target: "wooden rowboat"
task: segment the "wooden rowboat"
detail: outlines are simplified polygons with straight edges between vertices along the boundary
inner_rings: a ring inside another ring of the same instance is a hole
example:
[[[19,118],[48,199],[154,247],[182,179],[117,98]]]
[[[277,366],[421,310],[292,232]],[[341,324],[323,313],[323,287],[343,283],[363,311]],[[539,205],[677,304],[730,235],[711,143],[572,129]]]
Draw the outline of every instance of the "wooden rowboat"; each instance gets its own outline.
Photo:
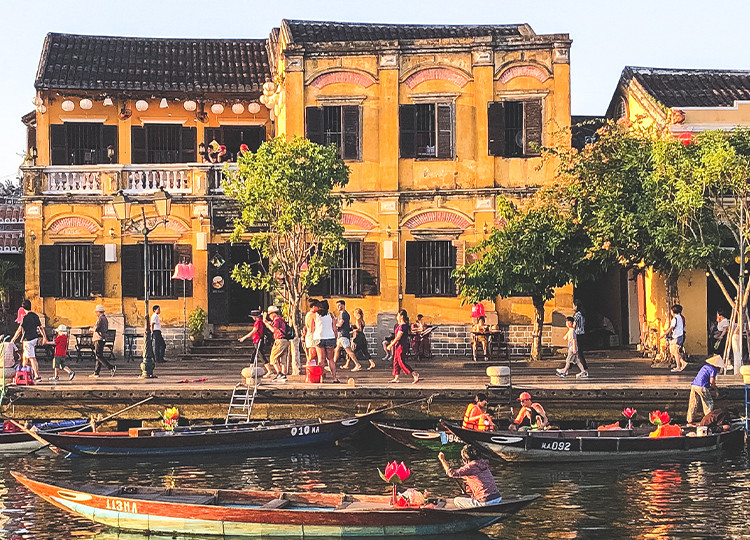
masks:
[[[442,452],[449,454],[458,455],[465,443],[458,437],[446,429],[433,429],[423,430],[396,426],[374,422],[371,422],[374,427],[391,439],[409,448],[417,450],[426,450],[434,452]]]
[[[106,432],[88,433],[66,432],[56,434],[40,433],[41,437],[52,445],[75,454],[87,456],[161,456],[185,454],[209,454],[217,452],[254,452],[330,443],[356,433],[367,425],[369,418],[378,411],[366,415],[334,420],[287,420],[250,422],[246,423],[176,427],[173,431],[164,429],[136,428],[123,432]]]
[[[26,453],[40,448],[43,444],[24,431],[14,431],[12,432],[0,432],[0,454]],[[70,430],[71,428],[82,427],[88,425],[88,420],[82,419],[77,420],[72,420],[35,424],[30,427],[40,434],[43,431]]]
[[[173,534],[210,535],[221,537],[278,537],[409,536],[467,532],[479,530],[514,514],[540,496],[530,495],[493,505],[459,510],[450,501],[438,500],[431,507],[395,508],[390,505],[390,496],[378,496],[311,493],[276,493],[245,491],[136,487],[55,485],[37,481],[15,472],[11,472],[16,479],[41,498],[61,509],[111,527],[148,534]]]
[[[700,436],[689,436],[650,438],[646,429],[641,432],[625,429],[598,431],[594,430],[498,431],[477,431],[464,429],[458,424],[441,420],[445,428],[467,443],[475,444],[507,461],[551,462],[611,460],[641,458],[674,458],[698,456],[716,452],[725,449],[741,447],[744,437],[744,424],[735,424],[728,431]]]

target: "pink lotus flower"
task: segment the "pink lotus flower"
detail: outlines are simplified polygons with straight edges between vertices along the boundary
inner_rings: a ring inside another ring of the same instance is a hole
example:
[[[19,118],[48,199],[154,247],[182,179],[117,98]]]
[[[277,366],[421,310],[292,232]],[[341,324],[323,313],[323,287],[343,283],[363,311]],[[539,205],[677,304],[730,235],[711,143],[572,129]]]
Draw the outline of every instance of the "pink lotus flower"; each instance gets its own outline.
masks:
[[[630,419],[636,414],[637,410],[632,408],[626,407],[622,412],[622,413],[626,418]]]
[[[387,464],[385,468],[385,472],[382,472],[378,469],[379,474],[384,481],[393,484],[399,484],[404,481],[410,476],[411,472],[402,461],[399,465],[394,461]]]
[[[650,412],[649,418],[650,422],[655,425],[659,426],[660,425],[664,425],[669,423],[671,419],[669,413],[666,411],[662,412],[658,410]]]

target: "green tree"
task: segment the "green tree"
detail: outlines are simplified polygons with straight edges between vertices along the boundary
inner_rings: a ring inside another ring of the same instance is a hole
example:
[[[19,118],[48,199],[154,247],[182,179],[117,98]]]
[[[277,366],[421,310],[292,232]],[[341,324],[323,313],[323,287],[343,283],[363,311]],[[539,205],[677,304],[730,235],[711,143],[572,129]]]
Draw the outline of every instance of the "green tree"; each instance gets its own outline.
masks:
[[[470,251],[478,256],[476,261],[456,270],[455,275],[460,295],[470,302],[494,300],[498,297],[530,296],[534,307],[533,336],[531,351],[532,360],[541,360],[545,302],[553,297],[554,289],[591,275],[591,271],[596,269],[586,257],[587,249],[590,244],[588,236],[566,204],[560,204],[559,193],[554,189],[540,190],[536,195],[519,207],[503,197],[498,199],[498,215],[503,224],[500,228],[494,228],[486,239]]]
[[[239,158],[237,172],[227,172],[228,177],[224,184],[224,192],[239,203],[241,212],[231,239],[236,243],[248,229],[260,227],[260,232],[254,232],[249,238],[250,245],[260,251],[266,261],[254,267],[245,263],[234,268],[231,277],[244,286],[267,291],[281,297],[289,321],[294,325],[297,337],[293,351],[293,366],[297,369],[298,340],[302,324],[300,303],[310,286],[318,282],[336,262],[340,251],[344,246],[342,218],[343,197],[333,192],[349,183],[349,169],[339,157],[335,146],[321,146],[302,138],[294,138],[291,142],[279,137],[262,144],[256,153],[246,153]]]

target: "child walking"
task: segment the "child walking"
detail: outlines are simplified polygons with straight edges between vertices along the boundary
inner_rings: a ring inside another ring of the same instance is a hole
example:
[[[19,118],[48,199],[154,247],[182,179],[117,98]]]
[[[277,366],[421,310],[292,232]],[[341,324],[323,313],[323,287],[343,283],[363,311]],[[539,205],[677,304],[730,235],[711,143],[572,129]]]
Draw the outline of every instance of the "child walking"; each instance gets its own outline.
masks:
[[[578,378],[585,378],[589,376],[588,372],[584,367],[579,357],[578,350],[577,334],[575,332],[575,319],[572,317],[566,317],[566,324],[568,331],[565,337],[566,337],[568,345],[568,352],[565,367],[556,370],[557,374],[562,378],[566,377],[571,364],[574,363],[579,367],[580,371],[576,376]]]
[[[57,335],[54,340],[55,348],[53,364],[53,376],[48,379],[54,382],[59,380],[59,370],[62,369],[69,375],[69,381],[72,381],[75,376],[75,372],[65,365],[65,363],[67,356],[68,343],[67,328],[65,325],[59,325],[56,330]]]

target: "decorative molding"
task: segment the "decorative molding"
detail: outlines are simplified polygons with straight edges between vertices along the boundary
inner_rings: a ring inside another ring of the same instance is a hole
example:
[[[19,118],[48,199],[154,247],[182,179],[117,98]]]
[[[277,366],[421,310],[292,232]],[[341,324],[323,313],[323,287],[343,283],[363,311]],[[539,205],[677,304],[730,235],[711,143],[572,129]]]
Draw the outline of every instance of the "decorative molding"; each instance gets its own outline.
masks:
[[[460,95],[459,93],[427,93],[423,94],[409,94],[408,96],[412,101],[414,103],[442,103],[449,102],[454,103]]]
[[[493,55],[492,50],[488,49],[480,49],[472,51],[472,60],[473,66],[491,66],[494,64],[493,59]]]
[[[346,226],[347,225],[358,227],[365,230],[371,230],[375,228],[375,223],[371,220],[361,215],[348,212],[344,212],[342,216],[342,224]]]
[[[397,213],[398,207],[397,200],[380,200],[380,214],[390,214]]]
[[[343,237],[348,240],[357,241],[364,241],[367,235],[367,231],[359,231],[345,230],[343,233]]]
[[[328,105],[360,105],[367,99],[367,95],[319,95],[315,97],[318,103]]]
[[[494,198],[476,198],[475,201],[475,210],[494,210]]]
[[[553,53],[553,57],[552,59],[553,63],[561,63],[565,64],[569,63],[570,59],[570,50],[568,46],[556,44]]]
[[[395,54],[384,54],[380,55],[379,60],[379,69],[398,69],[398,55],[394,53]]]
[[[304,70],[303,60],[303,56],[290,56],[286,58],[285,67],[286,72],[300,72]]]
[[[452,211],[444,210],[431,210],[412,216],[403,223],[403,228],[410,229],[415,229],[420,226],[431,223],[448,223],[453,225],[462,230],[468,229],[472,226],[472,222],[468,219],[460,214]]]
[[[549,79],[551,76],[547,71],[535,65],[527,64],[519,65],[512,66],[504,70],[500,75],[498,80],[502,83],[507,83],[512,80],[519,77],[531,77],[543,82]]]
[[[102,228],[95,221],[79,216],[70,216],[56,219],[50,223],[47,229],[50,233],[71,235],[74,234],[79,234],[82,230],[92,234],[96,233]]]
[[[412,236],[416,239],[420,240],[431,241],[448,240],[453,241],[457,240],[464,231],[461,229],[443,229],[437,228],[431,229],[413,229],[410,231]]]
[[[371,77],[359,72],[344,70],[337,70],[319,75],[310,81],[309,85],[319,89],[321,89],[331,84],[342,83],[352,84],[367,88],[373,85],[376,81]]]
[[[26,205],[25,212],[25,217],[37,217],[42,215],[42,205],[39,203],[30,203]]]
[[[181,234],[187,232],[189,229],[180,221],[173,219],[168,218],[165,225],[162,218],[150,217],[146,219],[146,223],[149,228],[153,228],[160,224],[164,224],[165,228]],[[129,228],[128,230],[134,231],[136,229]]]
[[[441,80],[450,82],[462,88],[472,79],[464,74],[447,68],[439,67],[431,67],[433,68],[422,69],[412,74],[403,81],[411,90],[423,82],[431,80]]]

